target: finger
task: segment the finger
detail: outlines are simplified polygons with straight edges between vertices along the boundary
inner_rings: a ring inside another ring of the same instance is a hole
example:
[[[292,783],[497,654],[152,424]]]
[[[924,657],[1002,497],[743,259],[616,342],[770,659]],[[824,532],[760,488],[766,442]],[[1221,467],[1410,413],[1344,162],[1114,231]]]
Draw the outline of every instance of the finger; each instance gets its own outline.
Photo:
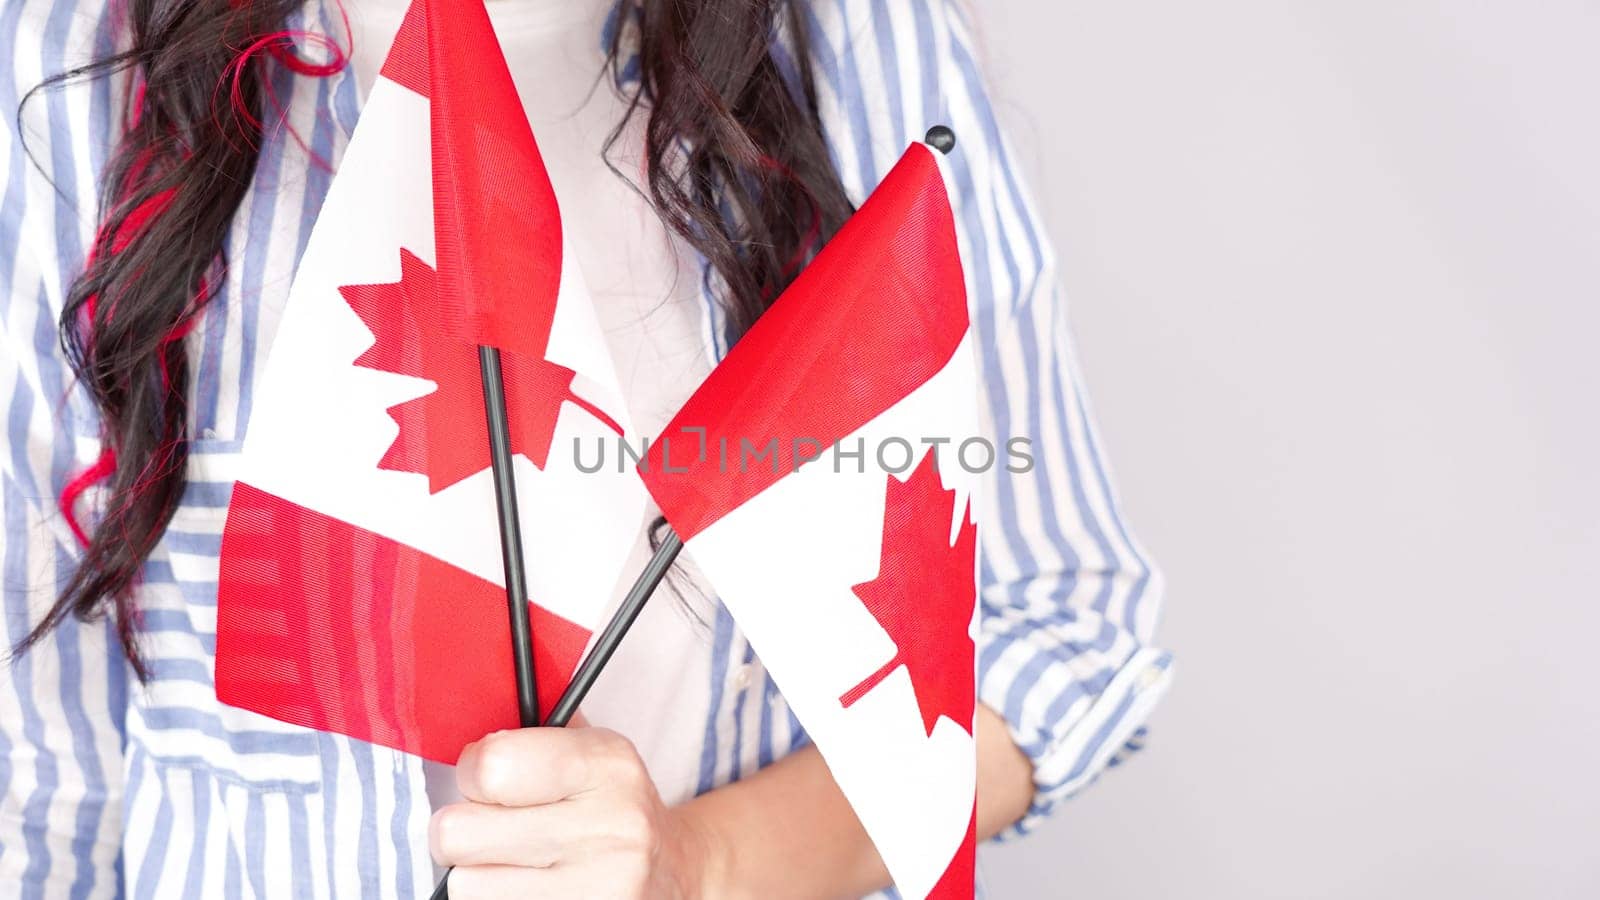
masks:
[[[457,787],[467,800],[511,806],[529,806],[554,802],[605,787],[626,789],[642,787],[648,777],[632,743],[614,732],[598,728],[531,728],[494,732],[463,750],[456,768]]]
[[[476,803],[451,804],[436,811],[430,821],[429,840],[433,859],[442,866],[506,865],[545,867],[607,850],[632,846],[631,841],[642,849],[651,837],[644,813],[619,802],[599,799],[599,795],[592,794],[576,799],[545,805],[515,807]]]
[[[460,867],[449,873],[448,888],[451,900],[500,900],[509,897],[585,898],[591,900],[639,896],[647,874],[637,862],[620,865],[559,865],[548,868],[531,868],[495,865]]]
[[[511,866],[475,866],[454,868],[447,876],[448,897],[452,900],[489,900],[495,898],[538,896],[533,881],[536,870],[528,868]]]

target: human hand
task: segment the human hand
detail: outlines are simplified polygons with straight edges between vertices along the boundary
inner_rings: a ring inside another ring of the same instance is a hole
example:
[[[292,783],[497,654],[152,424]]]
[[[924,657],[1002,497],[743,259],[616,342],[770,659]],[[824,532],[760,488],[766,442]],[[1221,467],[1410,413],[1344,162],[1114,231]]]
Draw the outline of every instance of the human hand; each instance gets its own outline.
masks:
[[[601,728],[575,726],[564,728],[533,728],[496,732],[464,749],[455,774],[465,802],[448,805],[435,812],[430,827],[430,844],[437,863],[454,866],[448,885],[451,900],[509,897],[673,900],[704,897],[716,857],[709,829],[701,827],[690,813],[665,807],[632,742],[615,732]]]

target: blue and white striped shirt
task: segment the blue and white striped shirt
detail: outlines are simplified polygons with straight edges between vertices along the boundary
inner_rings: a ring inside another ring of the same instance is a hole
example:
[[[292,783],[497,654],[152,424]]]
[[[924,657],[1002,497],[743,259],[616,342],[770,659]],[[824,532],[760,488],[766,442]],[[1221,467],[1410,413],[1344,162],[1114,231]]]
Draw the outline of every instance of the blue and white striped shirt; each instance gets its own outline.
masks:
[[[131,679],[109,624],[70,622],[0,671],[0,885],[20,885],[23,897],[416,897],[432,887],[425,831],[430,812],[419,760],[388,749],[270,721],[217,703],[213,683],[218,539],[232,483],[229,468],[250,415],[251,384],[269,347],[257,338],[262,303],[281,303],[331,175],[316,159],[336,162],[359,113],[360,94],[350,73],[311,79],[277,68],[272,78],[289,122],[266,136],[256,177],[228,235],[229,278],[191,339],[194,384],[190,484],[163,543],[147,562],[137,600],[152,679],[144,686]],[[1008,721],[1013,738],[1034,762],[1038,795],[1018,834],[1140,742],[1143,722],[1170,679],[1170,656],[1151,643],[1162,583],[1123,521],[1090,420],[1055,279],[1055,260],[988,102],[969,20],[956,0],[806,0],[825,129],[846,188],[858,203],[929,124],[949,123],[962,141],[951,161],[957,215],[984,375],[984,408],[993,434],[1030,437],[1036,464],[1028,473],[993,472],[983,554],[979,697]],[[98,454],[96,416],[59,350],[57,319],[94,229],[97,178],[113,142],[121,94],[105,79],[41,93],[14,119],[25,90],[115,46],[114,4],[96,0],[0,0],[0,191],[0,397],[7,427],[0,442],[0,573],[8,644],[27,634],[75,563],[77,546],[56,505],[63,485]],[[734,780],[801,746],[805,737],[732,619],[719,607],[706,629],[708,683],[684,694],[702,699],[686,720],[701,736],[700,792]],[[309,0],[300,27],[342,35],[335,0]],[[710,290],[703,297],[708,330],[722,333]]]

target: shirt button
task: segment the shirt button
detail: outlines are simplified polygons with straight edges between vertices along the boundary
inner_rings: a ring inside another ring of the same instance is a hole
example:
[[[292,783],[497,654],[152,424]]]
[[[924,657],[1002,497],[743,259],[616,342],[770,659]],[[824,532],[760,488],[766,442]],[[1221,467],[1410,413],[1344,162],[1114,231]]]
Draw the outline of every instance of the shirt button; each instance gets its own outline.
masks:
[[[734,668],[730,673],[728,680],[729,685],[735,690],[743,690],[748,688],[753,680],[753,666],[749,664],[744,664]]]
[[[1138,679],[1138,690],[1144,690],[1149,689],[1159,682],[1164,672],[1160,667],[1150,666],[1141,673]]]

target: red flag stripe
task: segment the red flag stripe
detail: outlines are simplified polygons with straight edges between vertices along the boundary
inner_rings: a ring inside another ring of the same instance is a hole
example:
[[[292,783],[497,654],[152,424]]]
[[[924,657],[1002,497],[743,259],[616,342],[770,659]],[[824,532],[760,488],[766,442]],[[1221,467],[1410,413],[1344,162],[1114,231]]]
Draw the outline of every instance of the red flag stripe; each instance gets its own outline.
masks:
[[[426,5],[432,168],[439,298],[442,308],[461,312],[474,330],[474,341],[541,360],[545,354],[553,323],[562,270],[563,234],[556,196],[484,4],[478,0],[447,4],[418,2]]]
[[[664,430],[639,468],[647,487],[680,536],[687,540],[796,469],[797,447],[800,457],[816,452],[806,439],[827,447],[865,425],[939,372],[950,360],[968,329],[966,295],[953,220],[942,175],[929,147],[914,144],[864,204],[772,308],[759,319]],[[760,451],[777,438],[776,464],[762,460],[741,466],[741,440]],[[705,429],[705,452],[701,454],[700,428]]]
[[[299,725],[340,733],[453,765],[461,747],[491,731],[518,727],[503,588],[402,544],[241,483],[235,486],[221,552],[231,569],[219,586],[216,686],[220,701]],[[533,604],[533,630],[542,709],[553,706],[590,637],[586,629]]]

